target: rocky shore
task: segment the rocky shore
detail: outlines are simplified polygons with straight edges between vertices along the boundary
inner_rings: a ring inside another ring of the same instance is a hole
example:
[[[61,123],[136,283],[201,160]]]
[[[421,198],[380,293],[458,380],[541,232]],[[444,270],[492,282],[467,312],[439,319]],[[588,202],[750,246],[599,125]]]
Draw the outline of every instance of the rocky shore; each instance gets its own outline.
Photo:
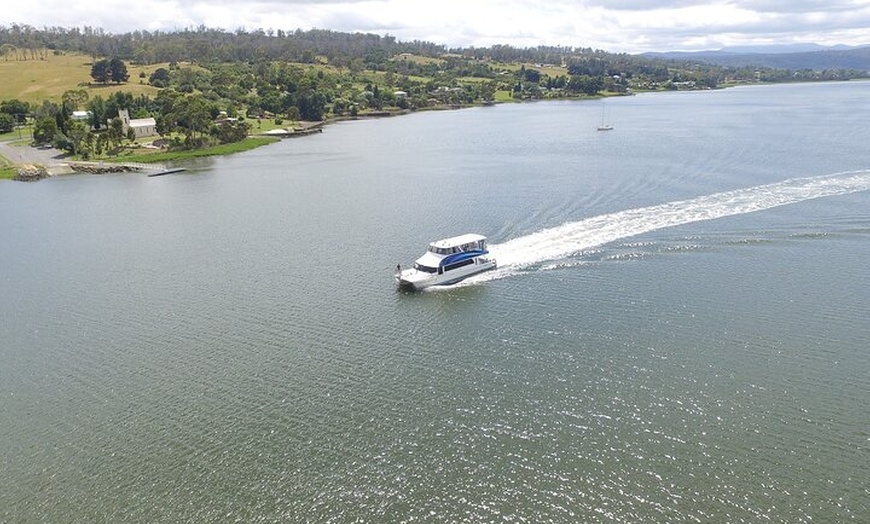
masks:
[[[29,165],[23,165],[19,167],[17,173],[13,179],[19,181],[35,181],[43,179],[50,176],[45,167],[37,165],[27,164]]]
[[[101,162],[97,163],[85,162],[75,162],[73,163],[69,163],[69,167],[75,172],[80,173],[96,174],[119,173],[133,171],[134,169],[129,166],[123,164],[105,163]]]
[[[27,164],[19,166],[16,174],[12,180],[28,182],[41,180],[52,176],[75,173],[98,174],[108,174],[128,172],[138,170],[130,165],[106,163],[98,163],[77,162],[73,163],[52,165],[49,169],[43,165],[33,164]]]

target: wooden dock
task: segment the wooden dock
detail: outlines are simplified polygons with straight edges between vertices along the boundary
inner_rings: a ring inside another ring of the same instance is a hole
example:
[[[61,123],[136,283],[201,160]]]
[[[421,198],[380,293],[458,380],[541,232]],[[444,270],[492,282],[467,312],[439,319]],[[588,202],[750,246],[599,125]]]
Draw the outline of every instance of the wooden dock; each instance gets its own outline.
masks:
[[[178,167],[174,168],[159,164],[151,163],[142,163],[126,162],[121,164],[130,171],[143,172],[147,173],[147,177],[155,177],[185,171],[185,168]]]
[[[179,168],[174,168],[164,169],[156,172],[150,173],[146,176],[150,177],[154,177],[166,175],[179,172],[185,171],[185,168]]]
[[[281,138],[291,138],[307,136],[323,132],[323,123],[319,123],[308,127],[292,129],[275,129],[259,134],[262,136],[267,136]]]

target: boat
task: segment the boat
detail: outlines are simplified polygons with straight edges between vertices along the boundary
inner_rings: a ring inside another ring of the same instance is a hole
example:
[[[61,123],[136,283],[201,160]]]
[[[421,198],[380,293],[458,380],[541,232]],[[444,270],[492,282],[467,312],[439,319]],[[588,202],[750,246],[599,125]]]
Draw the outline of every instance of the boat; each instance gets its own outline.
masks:
[[[598,131],[609,131],[614,129],[611,123],[606,122],[606,111],[604,102],[602,100],[602,117],[601,124],[597,128]]]
[[[431,242],[428,247],[426,252],[416,260],[413,268],[402,269],[400,265],[396,268],[395,278],[401,288],[419,290],[432,286],[454,284],[470,276],[496,267],[496,260],[488,253],[486,236],[473,233],[461,235]]]

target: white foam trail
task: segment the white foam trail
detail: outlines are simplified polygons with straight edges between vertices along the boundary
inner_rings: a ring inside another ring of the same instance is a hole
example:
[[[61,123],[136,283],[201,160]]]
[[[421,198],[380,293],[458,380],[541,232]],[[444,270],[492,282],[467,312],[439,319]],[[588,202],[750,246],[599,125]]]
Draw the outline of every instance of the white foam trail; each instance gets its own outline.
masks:
[[[793,179],[771,184],[718,193],[691,199],[597,216],[543,230],[499,244],[490,245],[490,249],[500,265],[497,270],[474,277],[473,282],[501,278],[525,267],[548,261],[561,259],[618,240],[661,229],[696,222],[749,213],[823,197],[842,195],[870,190],[870,171],[856,171],[816,177]]]

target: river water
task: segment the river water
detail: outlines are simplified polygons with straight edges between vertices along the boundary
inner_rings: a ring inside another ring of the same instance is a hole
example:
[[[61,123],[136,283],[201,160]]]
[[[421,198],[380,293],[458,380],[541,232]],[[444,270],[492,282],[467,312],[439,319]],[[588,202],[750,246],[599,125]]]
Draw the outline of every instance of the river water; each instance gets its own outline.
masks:
[[[183,173],[154,178],[138,174],[59,177],[35,183],[0,182],[0,522],[865,522],[870,511],[870,273],[870,82],[738,87],[721,91],[638,95],[605,102],[614,131],[597,132],[603,102],[548,102],[415,114],[397,118],[332,124],[320,135],[285,141],[242,154],[185,164]],[[418,293],[398,292],[391,273],[397,262],[409,266],[431,240],[468,232],[487,234],[500,268],[457,285]]]

